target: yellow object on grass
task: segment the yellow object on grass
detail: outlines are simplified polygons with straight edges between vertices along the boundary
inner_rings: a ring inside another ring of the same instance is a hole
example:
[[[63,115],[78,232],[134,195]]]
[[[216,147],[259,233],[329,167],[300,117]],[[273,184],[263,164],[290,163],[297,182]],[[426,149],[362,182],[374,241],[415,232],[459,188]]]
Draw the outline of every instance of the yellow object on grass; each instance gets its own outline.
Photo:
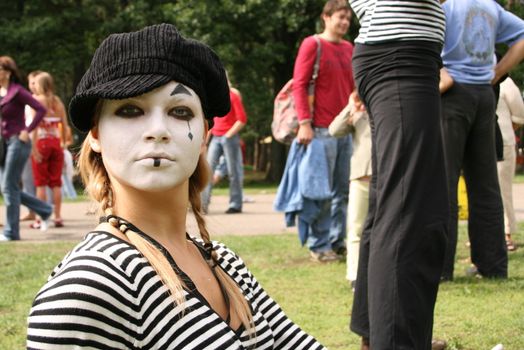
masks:
[[[463,176],[460,176],[458,184],[458,191],[457,189],[458,196],[458,216],[459,220],[467,220],[468,218],[468,202],[466,186],[465,181]]]

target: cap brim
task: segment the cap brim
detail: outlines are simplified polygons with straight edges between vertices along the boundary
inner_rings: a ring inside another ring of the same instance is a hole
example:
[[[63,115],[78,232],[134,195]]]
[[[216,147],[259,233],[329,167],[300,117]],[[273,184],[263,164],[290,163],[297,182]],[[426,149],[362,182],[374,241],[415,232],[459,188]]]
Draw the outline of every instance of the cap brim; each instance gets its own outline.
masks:
[[[131,75],[119,78],[103,83],[98,84],[94,87],[79,94],[74,96],[69,105],[69,112],[71,124],[80,131],[87,132],[94,126],[94,115],[97,102],[101,99],[123,99],[138,96],[153,90],[173,80],[173,78],[165,75],[149,74],[142,74],[140,75]]]

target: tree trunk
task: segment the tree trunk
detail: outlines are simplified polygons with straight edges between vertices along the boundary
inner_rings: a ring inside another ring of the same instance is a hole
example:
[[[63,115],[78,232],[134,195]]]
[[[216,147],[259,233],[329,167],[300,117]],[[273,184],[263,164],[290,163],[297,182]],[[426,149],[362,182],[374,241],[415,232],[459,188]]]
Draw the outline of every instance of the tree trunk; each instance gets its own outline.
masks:
[[[275,182],[279,183],[282,177],[284,170],[286,161],[287,153],[287,147],[284,145],[274,140],[270,143],[270,162],[269,169],[266,176],[266,180],[271,182]]]

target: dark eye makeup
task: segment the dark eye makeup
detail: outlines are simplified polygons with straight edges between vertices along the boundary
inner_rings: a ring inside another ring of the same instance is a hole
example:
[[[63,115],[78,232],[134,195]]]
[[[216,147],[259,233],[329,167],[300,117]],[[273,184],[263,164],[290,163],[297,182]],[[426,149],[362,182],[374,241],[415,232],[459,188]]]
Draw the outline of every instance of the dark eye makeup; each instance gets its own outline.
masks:
[[[136,117],[140,116],[144,114],[144,111],[140,108],[134,105],[130,104],[125,104],[117,109],[114,114],[120,117],[129,118]]]
[[[192,109],[186,106],[177,106],[168,111],[168,114],[180,120],[188,121],[194,117],[194,113],[193,113]]]
[[[143,109],[134,104],[130,103],[127,103],[117,108],[114,113],[116,116],[124,118],[133,118],[142,116],[147,113]],[[167,112],[168,115],[173,117],[179,120],[188,121],[192,119],[196,115],[190,107],[183,105],[177,105],[177,106],[170,108]]]

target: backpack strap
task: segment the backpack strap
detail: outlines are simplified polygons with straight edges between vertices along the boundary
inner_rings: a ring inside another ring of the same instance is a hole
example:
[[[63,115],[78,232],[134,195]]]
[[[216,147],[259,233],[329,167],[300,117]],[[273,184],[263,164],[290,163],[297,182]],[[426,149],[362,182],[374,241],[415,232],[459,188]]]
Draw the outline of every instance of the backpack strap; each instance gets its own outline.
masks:
[[[313,72],[312,77],[310,82],[310,86],[312,83],[314,86],[316,80],[318,76],[320,66],[321,48],[321,42],[318,35],[316,33],[314,36],[317,44],[316,57],[315,62],[313,68]]]
[[[314,37],[317,44],[316,57],[315,62],[313,68],[313,73],[311,79],[308,84],[308,90],[307,88],[309,106],[310,108],[310,112],[313,113],[314,109],[315,82],[318,77],[319,70],[320,66],[321,48],[321,42],[319,36],[315,33]]]

